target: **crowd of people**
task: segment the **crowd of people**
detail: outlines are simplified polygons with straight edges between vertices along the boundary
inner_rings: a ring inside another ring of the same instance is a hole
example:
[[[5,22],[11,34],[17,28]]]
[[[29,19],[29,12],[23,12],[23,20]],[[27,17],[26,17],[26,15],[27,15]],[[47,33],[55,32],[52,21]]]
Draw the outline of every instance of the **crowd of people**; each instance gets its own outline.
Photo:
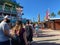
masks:
[[[33,28],[30,22],[29,21],[28,19],[25,25],[24,23],[23,25],[22,21],[17,20],[14,26],[11,26],[10,21],[10,17],[7,15],[6,15],[3,20],[0,24],[0,45],[31,45],[32,40],[33,36]]]
[[[27,19],[26,24],[22,23],[22,21],[18,20],[16,22],[14,26],[11,26],[10,20],[11,21],[10,17],[9,17],[7,14],[1,22],[0,25],[0,45],[31,45],[33,43],[31,43],[33,40],[33,33],[35,29],[36,31],[35,30],[36,34],[39,27],[40,28],[41,27],[37,24],[33,24],[28,20]]]

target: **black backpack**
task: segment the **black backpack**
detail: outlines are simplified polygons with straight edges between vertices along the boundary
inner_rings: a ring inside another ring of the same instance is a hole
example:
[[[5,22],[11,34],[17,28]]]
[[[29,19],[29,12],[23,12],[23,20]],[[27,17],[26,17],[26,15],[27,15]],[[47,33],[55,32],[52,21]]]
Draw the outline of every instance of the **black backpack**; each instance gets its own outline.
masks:
[[[29,24],[27,27],[26,25],[26,30],[27,36],[28,38],[31,34],[32,32],[32,28]]]

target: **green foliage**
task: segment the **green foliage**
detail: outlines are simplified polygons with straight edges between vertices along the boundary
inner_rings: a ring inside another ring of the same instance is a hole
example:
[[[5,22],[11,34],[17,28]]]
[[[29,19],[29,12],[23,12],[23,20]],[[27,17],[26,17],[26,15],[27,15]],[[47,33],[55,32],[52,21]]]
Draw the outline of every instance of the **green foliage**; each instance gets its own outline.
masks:
[[[60,9],[58,12],[58,15],[60,15]]]
[[[55,17],[56,16],[54,12],[52,12],[50,16],[51,17]]]

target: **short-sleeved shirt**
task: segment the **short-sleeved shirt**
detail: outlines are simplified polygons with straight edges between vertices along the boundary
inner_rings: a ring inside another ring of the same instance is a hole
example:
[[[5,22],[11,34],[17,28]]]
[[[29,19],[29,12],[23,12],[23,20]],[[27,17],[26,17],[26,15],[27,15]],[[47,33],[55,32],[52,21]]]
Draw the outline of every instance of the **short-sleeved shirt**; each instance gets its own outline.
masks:
[[[9,37],[5,35],[3,31],[5,30],[9,30],[10,29],[7,23],[3,21],[0,23],[0,42],[8,41],[9,39]]]

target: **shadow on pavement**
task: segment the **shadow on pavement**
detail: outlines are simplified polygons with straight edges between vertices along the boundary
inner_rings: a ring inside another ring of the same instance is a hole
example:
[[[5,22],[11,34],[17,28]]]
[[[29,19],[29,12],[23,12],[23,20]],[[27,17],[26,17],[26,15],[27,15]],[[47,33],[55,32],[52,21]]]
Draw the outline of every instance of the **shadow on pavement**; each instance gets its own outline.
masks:
[[[37,37],[50,37],[57,36],[59,35],[54,35],[42,34],[38,34]],[[35,38],[35,35],[34,36]]]
[[[43,34],[39,34],[38,37],[51,37],[56,36],[58,35],[53,35]]]
[[[35,43],[32,45],[60,45],[60,44],[52,43]]]
[[[60,45],[60,44],[52,43],[39,43],[33,42],[33,44],[31,45]]]
[[[45,34],[43,33],[47,31],[38,31],[38,32],[36,35],[34,32],[33,36],[35,37],[37,35],[37,37],[51,37],[56,36],[60,36],[59,34]]]

